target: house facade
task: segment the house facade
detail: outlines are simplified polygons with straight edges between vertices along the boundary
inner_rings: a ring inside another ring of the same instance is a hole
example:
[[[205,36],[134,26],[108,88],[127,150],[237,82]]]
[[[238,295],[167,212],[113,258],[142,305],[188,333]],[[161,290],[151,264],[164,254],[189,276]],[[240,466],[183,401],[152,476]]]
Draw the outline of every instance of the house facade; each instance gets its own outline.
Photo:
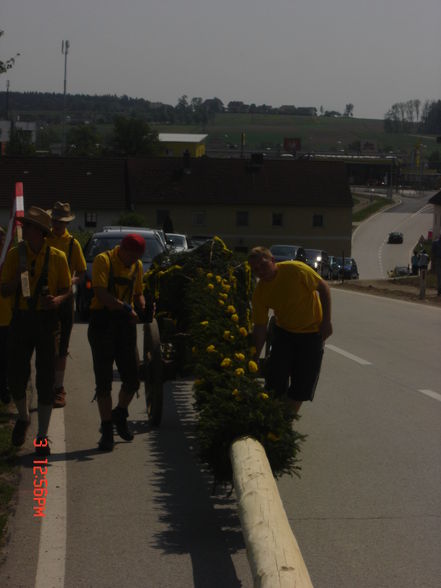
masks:
[[[434,240],[441,235],[441,191],[440,191],[430,198],[429,203],[433,204],[433,222],[432,231]]]
[[[166,133],[159,133],[158,137],[160,146],[159,155],[170,157],[182,157],[184,153],[188,153],[193,158],[205,156],[206,151],[205,142],[204,142],[208,135],[204,134]]]
[[[105,225],[113,224],[125,212],[138,212],[146,217],[149,228],[161,228],[167,215],[172,220],[174,231],[191,235],[221,236],[232,249],[246,251],[257,244],[269,246],[278,242],[328,250],[329,254],[351,256],[352,200],[344,163],[297,160],[232,159],[144,157],[125,159],[112,158],[0,157],[0,224],[6,225],[16,182],[23,181],[25,206],[36,205],[48,210],[57,200],[70,202],[76,216],[71,229],[97,231]]]

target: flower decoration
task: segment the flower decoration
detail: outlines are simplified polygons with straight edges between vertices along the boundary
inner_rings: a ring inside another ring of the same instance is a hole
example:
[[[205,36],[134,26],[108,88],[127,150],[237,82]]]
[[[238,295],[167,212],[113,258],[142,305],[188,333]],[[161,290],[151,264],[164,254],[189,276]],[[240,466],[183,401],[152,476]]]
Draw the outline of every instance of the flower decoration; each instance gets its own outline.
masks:
[[[206,351],[209,353],[215,353],[216,351],[216,349],[214,345],[212,344],[207,346]]]
[[[251,360],[248,363],[248,369],[251,373],[255,373],[258,371],[258,367],[257,363]]]
[[[236,368],[235,370],[235,374],[238,376],[243,376],[245,372],[243,368]]]
[[[225,357],[222,361],[220,365],[224,368],[231,366],[232,362],[231,358]]]

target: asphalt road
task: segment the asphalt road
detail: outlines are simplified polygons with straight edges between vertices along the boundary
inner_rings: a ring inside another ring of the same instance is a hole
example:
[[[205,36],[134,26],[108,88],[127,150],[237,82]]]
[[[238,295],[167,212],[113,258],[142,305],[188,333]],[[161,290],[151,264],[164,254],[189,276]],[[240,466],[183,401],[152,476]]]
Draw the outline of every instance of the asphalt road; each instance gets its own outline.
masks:
[[[302,449],[302,478],[283,477],[279,482],[281,496],[316,588],[438,588],[441,569],[440,429],[441,416],[440,353],[441,312],[435,308],[349,292],[333,290],[335,332],[327,347],[322,374],[314,403],[304,405],[298,429],[309,435]],[[136,433],[133,443],[119,442],[111,455],[96,452],[99,420],[96,405],[90,403],[93,395],[93,373],[85,325],[75,325],[67,378],[68,406],[55,411],[50,432],[54,445],[49,467],[46,518],[34,519],[32,508],[33,456],[30,440],[22,451],[23,464],[17,513],[12,520],[6,563],[0,570],[0,585],[7,588],[106,587],[199,588],[252,586],[233,495],[212,495],[211,480],[197,462],[192,435],[191,382],[182,380],[167,386],[164,422],[160,430],[151,430],[145,419],[143,397],[135,400],[129,413]]]
[[[432,229],[433,219],[433,205],[426,204],[433,193],[418,193],[414,197],[404,196],[400,197],[401,202],[385,211],[376,214],[359,225],[354,232],[352,240],[352,256],[356,259],[361,279],[381,279],[387,277],[387,272],[397,266],[407,266],[410,262],[412,251],[421,236],[427,237],[428,231]],[[404,237],[403,244],[387,244],[388,234],[393,231],[402,232]]]

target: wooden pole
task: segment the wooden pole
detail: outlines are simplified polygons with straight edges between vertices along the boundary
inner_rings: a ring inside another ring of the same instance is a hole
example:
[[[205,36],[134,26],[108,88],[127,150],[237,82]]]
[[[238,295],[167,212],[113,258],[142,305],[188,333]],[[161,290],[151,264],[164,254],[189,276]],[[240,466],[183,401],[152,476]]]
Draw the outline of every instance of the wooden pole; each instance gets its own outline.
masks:
[[[256,440],[250,437],[241,437],[233,443],[230,450],[230,455],[233,471],[234,486],[239,504],[239,514],[249,562],[254,580],[254,588],[312,588],[311,580],[296,540],[290,526],[263,446]]]

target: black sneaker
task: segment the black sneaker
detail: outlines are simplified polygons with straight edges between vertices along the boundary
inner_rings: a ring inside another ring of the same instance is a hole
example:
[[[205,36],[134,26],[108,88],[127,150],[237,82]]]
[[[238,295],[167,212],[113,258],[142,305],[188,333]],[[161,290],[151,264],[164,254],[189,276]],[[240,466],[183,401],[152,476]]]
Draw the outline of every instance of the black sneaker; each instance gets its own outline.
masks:
[[[114,446],[113,431],[113,423],[110,421],[103,421],[101,425],[101,431],[102,435],[98,443],[98,446],[101,451],[112,451]]]
[[[26,437],[26,433],[28,428],[30,424],[30,421],[24,421],[18,419],[15,424],[12,434],[12,443],[14,446],[19,447],[23,445],[25,441]]]
[[[112,421],[116,428],[118,433],[121,438],[127,441],[133,441],[134,435],[130,431],[128,427],[127,421],[128,413],[127,409],[118,406],[112,410]]]
[[[47,436],[37,436],[37,437],[34,442],[35,452],[37,455],[42,456],[46,456],[50,455],[51,451],[49,445],[49,440]]]

